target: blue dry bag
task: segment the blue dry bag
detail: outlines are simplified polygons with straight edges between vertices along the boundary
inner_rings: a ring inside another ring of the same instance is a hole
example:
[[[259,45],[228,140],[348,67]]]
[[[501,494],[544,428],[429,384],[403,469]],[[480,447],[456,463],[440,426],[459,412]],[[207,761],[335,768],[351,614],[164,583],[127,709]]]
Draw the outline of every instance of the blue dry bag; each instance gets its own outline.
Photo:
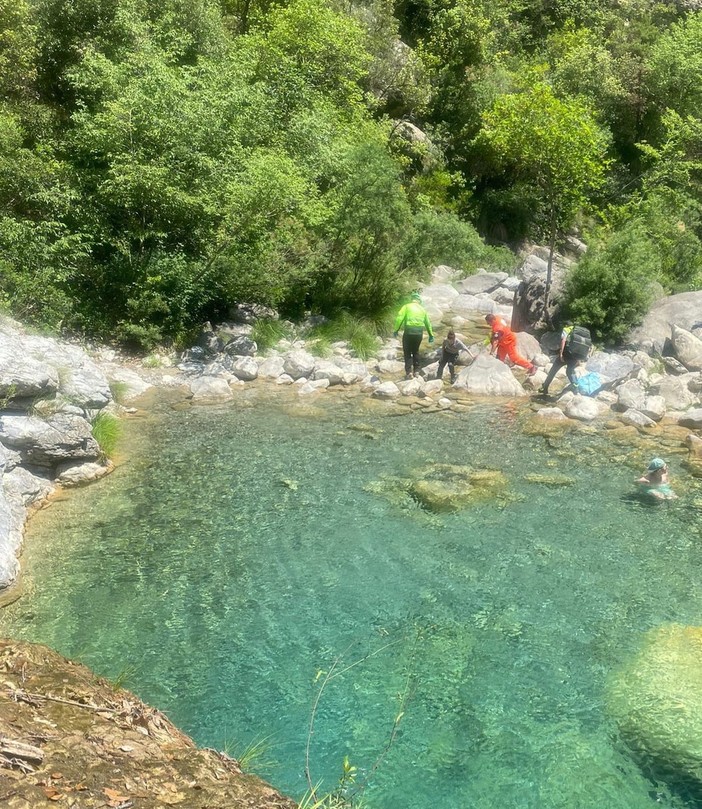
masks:
[[[603,386],[599,375],[594,372],[589,372],[577,379],[574,385],[578,393],[582,395],[590,396],[597,392]]]

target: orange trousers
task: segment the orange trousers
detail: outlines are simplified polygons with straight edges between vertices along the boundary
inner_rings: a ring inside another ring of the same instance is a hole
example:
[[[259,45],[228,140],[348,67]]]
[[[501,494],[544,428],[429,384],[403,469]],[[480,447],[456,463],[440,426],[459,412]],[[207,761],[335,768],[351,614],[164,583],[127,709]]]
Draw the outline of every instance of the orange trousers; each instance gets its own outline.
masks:
[[[532,363],[521,356],[518,352],[516,343],[516,339],[513,333],[502,335],[498,342],[496,353],[498,359],[504,362],[507,356],[512,362],[512,363],[529,370],[532,370]]]

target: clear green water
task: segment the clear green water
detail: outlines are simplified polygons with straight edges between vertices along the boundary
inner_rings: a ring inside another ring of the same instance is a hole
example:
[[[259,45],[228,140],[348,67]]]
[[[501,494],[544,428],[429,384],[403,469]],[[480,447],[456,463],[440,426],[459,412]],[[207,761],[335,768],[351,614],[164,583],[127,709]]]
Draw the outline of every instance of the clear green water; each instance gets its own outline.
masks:
[[[48,644],[112,678],[128,675],[127,686],[164,711],[201,744],[241,752],[249,742],[268,737],[271,763],[261,774],[282,790],[299,797],[305,790],[304,751],[318,670],[327,670],[340,654],[346,664],[391,644],[329,684],[322,697],[311,748],[312,777],[333,788],[346,754],[363,772],[384,749],[404,692],[410,693],[396,739],[371,781],[365,797],[376,809],[639,808],[692,806],[644,777],[621,748],[604,708],[607,676],[636,649],[645,630],[667,621],[697,624],[702,620],[702,547],[694,512],[683,504],[649,508],[626,499],[636,471],[622,464],[623,450],[613,450],[595,436],[578,433],[553,444],[520,434],[514,409],[476,409],[466,416],[409,414],[398,418],[333,406],[323,419],[297,418],[260,403],[252,408],[174,410],[130,427],[131,458],[107,480],[62,499],[36,517],[24,559],[30,593],[0,614],[1,631]],[[518,498],[505,505],[489,502],[437,520],[395,505],[363,488],[384,475],[401,475],[432,461],[502,468]],[[543,471],[575,476],[575,486],[558,489],[524,482],[523,474]],[[361,421],[378,428],[375,439],[351,428]]]

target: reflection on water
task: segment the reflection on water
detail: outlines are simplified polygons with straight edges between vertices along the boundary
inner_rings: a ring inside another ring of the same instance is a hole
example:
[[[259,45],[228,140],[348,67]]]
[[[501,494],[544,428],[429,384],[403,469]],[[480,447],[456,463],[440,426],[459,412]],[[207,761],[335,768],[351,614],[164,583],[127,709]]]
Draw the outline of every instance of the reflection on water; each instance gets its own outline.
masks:
[[[644,631],[665,621],[698,624],[702,617],[702,550],[696,516],[685,503],[652,508],[627,497],[636,473],[595,436],[578,432],[548,441],[519,433],[520,410],[475,409],[470,413],[385,417],[344,406],[313,420],[266,407],[183,410],[130,426],[131,458],[109,479],[65,498],[36,517],[24,559],[29,594],[2,613],[3,631],[50,645],[113,678],[130,671],[129,687],[164,711],[201,744],[240,752],[251,742],[268,736],[273,766],[262,775],[293,796],[305,792],[304,757],[311,707],[326,671],[362,661],[328,683],[321,698],[311,744],[312,776],[333,788],[346,754],[363,772],[382,754],[399,710],[404,710],[394,743],[375,774],[365,797],[373,808],[456,809],[686,806],[684,800],[645,779],[621,748],[603,706],[607,674],[635,650]],[[387,476],[401,477],[436,462],[502,469],[508,479],[511,497],[477,503],[460,513],[430,517],[409,502],[391,502],[368,485]],[[574,479],[572,486],[549,486],[523,478],[546,474]]]

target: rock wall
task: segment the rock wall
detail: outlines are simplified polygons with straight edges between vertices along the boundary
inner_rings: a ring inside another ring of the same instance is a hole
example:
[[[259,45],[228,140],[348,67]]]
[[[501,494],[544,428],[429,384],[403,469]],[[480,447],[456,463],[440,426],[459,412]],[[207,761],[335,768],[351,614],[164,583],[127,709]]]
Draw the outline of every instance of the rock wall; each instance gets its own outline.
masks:
[[[91,425],[97,414],[113,404],[109,383],[104,373],[82,348],[28,333],[12,320],[4,319],[0,321],[0,590],[15,583],[19,571],[18,556],[28,509],[46,499],[59,482],[63,485],[77,485],[105,474],[109,466],[92,434]]]

